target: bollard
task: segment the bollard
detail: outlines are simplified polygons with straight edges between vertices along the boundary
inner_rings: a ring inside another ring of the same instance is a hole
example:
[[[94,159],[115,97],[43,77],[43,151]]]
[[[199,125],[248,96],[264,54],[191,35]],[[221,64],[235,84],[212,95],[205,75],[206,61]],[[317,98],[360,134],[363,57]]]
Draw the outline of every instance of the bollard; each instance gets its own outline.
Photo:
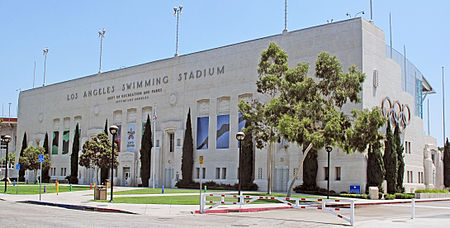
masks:
[[[411,208],[412,206],[411,213],[411,219],[414,219],[415,217],[415,200],[414,197],[411,201]]]
[[[72,184],[70,184],[69,189],[69,191],[72,191]]]
[[[162,187],[162,194],[164,194],[165,189],[164,188],[164,184]]]
[[[57,180],[56,182],[56,190],[58,196],[59,194],[59,184]]]
[[[91,182],[90,185],[90,190],[92,190],[92,186],[93,187]]]
[[[14,179],[13,184],[14,187],[16,185],[16,181]]]
[[[44,193],[46,193],[46,185],[44,185]]]
[[[207,191],[207,186],[205,184],[204,189],[205,194]]]

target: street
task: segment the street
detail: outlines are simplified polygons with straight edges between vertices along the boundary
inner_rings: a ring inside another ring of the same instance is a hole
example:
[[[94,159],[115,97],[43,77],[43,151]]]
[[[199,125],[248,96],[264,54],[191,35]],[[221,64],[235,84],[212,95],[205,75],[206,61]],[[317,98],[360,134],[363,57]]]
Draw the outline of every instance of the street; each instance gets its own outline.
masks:
[[[299,209],[289,209],[247,213],[209,214],[200,215],[187,212],[183,214],[131,215],[127,214],[83,211],[21,203],[9,201],[0,201],[0,223],[2,227],[150,227],[268,227],[348,227],[349,223],[331,214],[322,211]],[[450,201],[416,203],[416,219],[411,220],[411,204],[397,204],[357,207],[355,213],[356,227],[425,227],[447,227],[450,222]],[[152,205],[153,208],[159,205]]]

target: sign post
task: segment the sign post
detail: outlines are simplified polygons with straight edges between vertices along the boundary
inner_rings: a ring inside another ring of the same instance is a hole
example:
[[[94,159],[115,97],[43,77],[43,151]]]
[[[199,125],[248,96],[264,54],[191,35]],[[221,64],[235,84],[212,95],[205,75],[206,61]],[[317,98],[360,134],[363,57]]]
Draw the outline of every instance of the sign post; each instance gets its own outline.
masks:
[[[200,195],[200,209],[199,211],[201,215],[203,213],[202,200],[202,178],[201,174],[202,170],[202,166],[204,162],[203,156],[199,156],[199,164],[200,166],[199,171],[200,187],[199,185]]]
[[[17,169],[19,173],[20,170],[20,164],[16,164],[16,171]],[[16,194],[18,194],[18,183],[17,181],[16,188]]]
[[[39,155],[40,170],[39,185],[39,201],[41,201],[41,190],[42,174],[42,164],[44,160],[44,155]]]

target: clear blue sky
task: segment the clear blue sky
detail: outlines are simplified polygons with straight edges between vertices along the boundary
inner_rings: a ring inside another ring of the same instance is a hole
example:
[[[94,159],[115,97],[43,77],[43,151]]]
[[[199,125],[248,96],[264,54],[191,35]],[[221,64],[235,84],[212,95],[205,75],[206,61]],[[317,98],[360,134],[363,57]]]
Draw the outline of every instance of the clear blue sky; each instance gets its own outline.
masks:
[[[46,81],[50,84],[93,74],[98,72],[99,58],[99,45],[98,30],[103,28],[107,29],[103,52],[103,71],[107,71],[171,57],[175,54],[175,37],[176,19],[173,14],[173,7],[181,4],[184,8],[180,23],[180,41],[179,54],[185,54],[280,33],[284,27],[284,0],[246,0],[229,0],[225,1],[191,0],[178,1],[174,0],[157,1],[85,0],[70,1],[52,0],[0,0],[1,45],[0,64],[0,75],[2,79],[0,90],[3,117],[8,115],[8,103],[11,102],[11,116],[16,117],[18,93],[18,89],[26,90],[33,87],[33,67],[36,60],[36,86],[41,86],[43,81],[43,48],[49,47]],[[442,146],[442,99],[441,66],[445,66],[446,88],[450,89],[450,32],[449,28],[450,16],[450,1],[446,0],[425,1],[421,0],[373,0],[373,14],[375,25],[385,31],[387,43],[389,42],[388,15],[392,13],[393,47],[401,52],[406,44],[407,56],[425,76],[438,93],[430,96],[430,106],[431,134],[438,139],[438,144]],[[347,18],[347,12],[353,15],[362,10],[366,12],[362,17],[369,19],[369,0],[332,0],[298,1],[290,0],[288,4],[288,27],[290,31],[327,23],[327,20],[339,21]],[[446,95],[446,136],[450,136],[450,91]],[[424,131],[427,129],[426,105],[424,105]]]

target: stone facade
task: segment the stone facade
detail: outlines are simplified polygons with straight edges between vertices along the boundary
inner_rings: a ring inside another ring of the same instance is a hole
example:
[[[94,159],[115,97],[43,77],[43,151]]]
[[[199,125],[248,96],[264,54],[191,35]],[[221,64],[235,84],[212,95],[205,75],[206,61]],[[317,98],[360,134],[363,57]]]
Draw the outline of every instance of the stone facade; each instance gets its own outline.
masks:
[[[423,153],[425,144],[422,126],[422,119],[414,114],[415,103],[414,96],[402,90],[402,70],[398,63],[386,56],[386,47],[383,31],[361,18],[349,20],[313,27],[199,52],[156,61],[149,63],[94,75],[21,92],[19,100],[19,115],[18,136],[27,131],[30,142],[42,141],[47,131],[53,146],[51,177],[61,179],[70,174],[70,157],[75,126],[80,123],[82,143],[103,130],[105,121],[120,126],[120,139],[119,166],[116,173],[115,184],[136,186],[140,183],[139,156],[143,124],[149,116],[157,114],[154,151],[155,171],[155,186],[174,187],[177,180],[181,179],[181,158],[187,109],[191,109],[194,144],[194,163],[193,178],[196,182],[203,176],[202,169],[206,180],[229,184],[237,183],[238,144],[234,136],[239,129],[238,102],[242,99],[265,99],[256,93],[257,66],[261,52],[273,41],[288,53],[290,67],[295,66],[299,62],[309,62],[312,70],[319,52],[325,51],[337,56],[345,70],[354,64],[368,75],[363,85],[362,103],[344,105],[344,111],[380,106],[385,96],[402,104],[407,104],[411,109],[411,121],[402,133],[402,139],[411,143],[411,153],[405,154],[405,171],[412,171],[414,175],[424,171]],[[350,185],[359,185],[363,191],[366,187],[366,175],[367,157],[365,153],[346,154],[336,147],[331,154],[330,188],[338,192],[349,191]],[[273,191],[285,191],[302,157],[299,148],[284,141],[273,146]],[[267,149],[255,150],[255,182],[261,190],[267,190]],[[318,154],[318,168],[317,185],[326,189],[325,168],[327,161],[326,152],[321,150]],[[93,182],[94,172],[80,167],[79,176],[80,183]],[[408,184],[405,175],[405,185],[408,191],[425,187],[416,177]],[[204,166],[199,166],[198,156],[204,156]],[[301,184],[301,173],[296,183]]]

